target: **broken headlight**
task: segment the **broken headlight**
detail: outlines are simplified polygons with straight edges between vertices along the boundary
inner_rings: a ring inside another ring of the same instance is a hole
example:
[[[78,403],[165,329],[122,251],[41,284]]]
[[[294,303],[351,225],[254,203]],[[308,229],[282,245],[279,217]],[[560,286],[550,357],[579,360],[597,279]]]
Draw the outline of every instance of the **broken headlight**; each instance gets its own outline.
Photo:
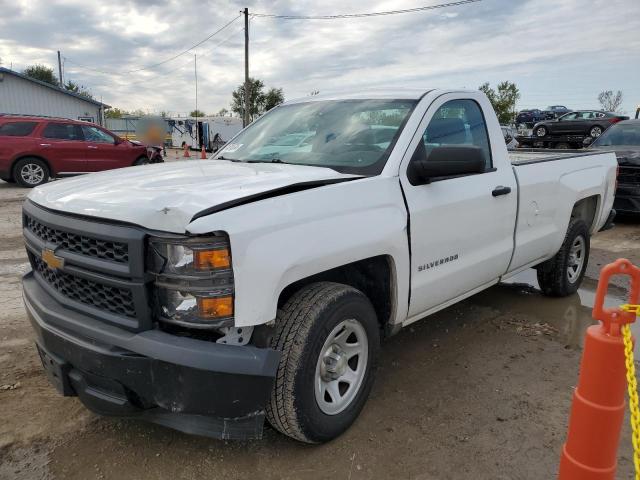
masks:
[[[148,271],[155,277],[154,286],[154,295],[157,319],[161,321],[197,328],[218,328],[233,325],[234,304],[233,289],[233,273],[231,267],[231,258],[228,237],[220,236],[186,238],[182,237],[151,238],[149,244]]]

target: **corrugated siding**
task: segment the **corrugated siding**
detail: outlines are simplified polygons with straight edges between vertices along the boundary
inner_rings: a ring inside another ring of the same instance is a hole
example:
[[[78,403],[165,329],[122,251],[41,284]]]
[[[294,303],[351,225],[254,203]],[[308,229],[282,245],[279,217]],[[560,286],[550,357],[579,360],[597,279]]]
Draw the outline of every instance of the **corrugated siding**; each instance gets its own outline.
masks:
[[[99,106],[34,83],[9,74],[4,74],[0,86],[0,113],[54,116],[78,120],[81,117],[92,117],[94,122],[100,123]]]

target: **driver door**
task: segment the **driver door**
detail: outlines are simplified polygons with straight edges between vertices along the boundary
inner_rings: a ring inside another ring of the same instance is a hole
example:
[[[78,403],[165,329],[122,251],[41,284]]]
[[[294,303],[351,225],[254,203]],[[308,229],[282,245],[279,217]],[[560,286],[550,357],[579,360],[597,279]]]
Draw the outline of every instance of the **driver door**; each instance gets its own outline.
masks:
[[[401,165],[401,181],[409,212],[411,256],[411,291],[409,316],[418,318],[482,287],[495,282],[506,272],[513,249],[513,237],[517,203],[517,188],[513,172],[509,169],[506,149],[501,145],[493,150],[504,157],[498,162],[493,158],[487,126],[479,103],[473,99],[459,99],[452,95],[444,95],[434,102],[427,111]],[[457,146],[479,146],[484,150],[486,163],[484,172],[452,177],[433,179],[428,184],[412,185],[405,172],[417,148],[424,148],[428,159],[429,151],[435,146]],[[495,144],[504,143],[496,120],[492,127],[497,134],[490,139]],[[495,194],[500,186],[511,190],[507,193]]]
[[[83,124],[82,129],[85,140],[87,171],[94,172],[122,167],[122,155],[116,142],[116,138],[98,127],[89,125],[85,126]]]

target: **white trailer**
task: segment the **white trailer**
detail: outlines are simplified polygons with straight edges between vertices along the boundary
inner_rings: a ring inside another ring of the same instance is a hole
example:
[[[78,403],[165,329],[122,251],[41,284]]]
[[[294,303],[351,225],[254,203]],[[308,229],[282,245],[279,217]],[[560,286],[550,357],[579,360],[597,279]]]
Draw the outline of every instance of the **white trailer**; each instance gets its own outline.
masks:
[[[178,117],[168,119],[169,126],[171,131],[171,142],[173,147],[180,148],[184,141],[191,148],[199,150],[203,145],[207,151],[216,151],[242,129],[242,119],[231,117],[211,116],[213,117]]]

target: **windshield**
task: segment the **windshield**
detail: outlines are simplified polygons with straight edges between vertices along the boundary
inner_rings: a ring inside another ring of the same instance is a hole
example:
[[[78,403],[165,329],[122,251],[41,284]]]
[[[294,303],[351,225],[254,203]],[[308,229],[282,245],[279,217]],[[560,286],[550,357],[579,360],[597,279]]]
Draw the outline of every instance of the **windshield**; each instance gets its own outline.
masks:
[[[608,129],[593,142],[592,146],[597,147],[635,146],[640,146],[640,122],[636,122],[632,123],[621,123],[614,125]]]
[[[285,105],[274,109],[251,125],[222,150],[217,158],[244,162],[287,163],[331,168],[340,172],[367,175],[375,175],[381,172],[409,114],[418,101],[412,100],[342,100],[338,101],[318,101]]]

